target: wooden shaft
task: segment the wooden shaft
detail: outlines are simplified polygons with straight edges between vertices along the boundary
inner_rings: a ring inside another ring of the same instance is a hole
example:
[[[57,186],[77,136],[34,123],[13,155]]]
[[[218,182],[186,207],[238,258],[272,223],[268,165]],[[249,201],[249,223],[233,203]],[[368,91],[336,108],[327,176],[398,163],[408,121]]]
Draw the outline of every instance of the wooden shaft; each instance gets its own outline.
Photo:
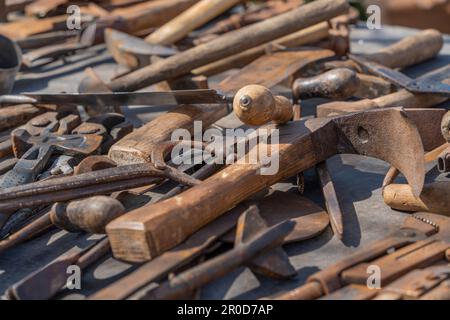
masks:
[[[208,43],[200,45],[148,66],[112,81],[109,85],[113,91],[133,91],[167,79],[174,78],[186,74],[191,70],[261,44],[342,14],[348,10],[349,6],[345,0],[339,0],[335,1],[327,0],[318,0],[300,7],[299,8],[253,25],[248,26],[233,32],[224,35]]]
[[[319,298],[325,294],[325,293],[320,283],[316,281],[311,281],[302,286],[295,289],[279,295],[273,298],[276,300],[311,300]]]
[[[197,3],[164,25],[148,36],[145,40],[151,44],[170,45],[182,39],[193,30],[194,30],[216,17],[241,1],[242,0],[202,0]]]
[[[385,187],[383,191],[383,196],[385,203],[394,209],[411,212],[424,211],[450,216],[450,186],[449,182],[444,182],[440,181],[425,185],[420,197],[415,197],[413,194],[409,185],[397,184],[392,184]]]
[[[195,74],[209,76],[214,75],[233,68],[239,68],[243,67],[266,53],[268,47],[273,46],[283,46],[289,48],[317,42],[329,36],[329,26],[327,22],[322,22],[315,25],[293,33],[270,42],[244,51],[214,62],[208,64],[193,70],[192,73]]]
[[[442,134],[445,140],[450,143],[450,111],[444,115],[444,116],[441,123],[441,128]]]
[[[233,109],[238,118],[244,123],[254,126],[258,126],[273,121],[278,124],[283,124],[289,121],[293,118],[293,110],[291,102],[287,98],[280,96],[274,96],[269,89],[259,85],[248,85],[237,92],[234,99],[233,105]]]
[[[435,56],[442,49],[443,43],[443,39],[442,35],[438,30],[428,29],[416,34],[405,38],[393,45],[380,50],[375,53],[367,55],[366,57],[390,68],[402,68],[422,62]]]

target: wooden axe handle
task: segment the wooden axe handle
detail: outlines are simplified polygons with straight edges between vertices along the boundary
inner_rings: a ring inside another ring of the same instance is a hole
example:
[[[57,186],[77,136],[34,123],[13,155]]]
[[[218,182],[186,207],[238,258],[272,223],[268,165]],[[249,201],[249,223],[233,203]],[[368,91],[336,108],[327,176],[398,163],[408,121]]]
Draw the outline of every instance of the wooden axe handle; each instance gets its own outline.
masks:
[[[420,197],[415,197],[412,192],[408,184],[392,184],[385,187],[383,191],[383,196],[385,203],[393,209],[412,212],[423,211],[435,213],[450,216],[450,183],[442,181],[440,182],[435,182],[431,184],[425,185]]]
[[[138,70],[112,81],[109,85],[113,91],[134,91],[167,79],[174,78],[186,74],[192,70],[212,62],[262,44],[299,30],[329,19],[344,13],[348,10],[349,6],[346,0],[318,0],[291,11],[261,22],[243,28],[224,35],[207,43],[200,45]]]
[[[190,32],[216,17],[242,0],[202,0],[173,19],[151,34],[145,39],[148,42],[153,44],[170,45],[185,37]]]
[[[432,58],[437,55],[442,48],[443,44],[443,39],[442,35],[439,31],[432,29],[428,29],[414,35],[406,37],[398,42],[375,53],[367,55],[366,57],[390,68],[402,68],[416,64]]]

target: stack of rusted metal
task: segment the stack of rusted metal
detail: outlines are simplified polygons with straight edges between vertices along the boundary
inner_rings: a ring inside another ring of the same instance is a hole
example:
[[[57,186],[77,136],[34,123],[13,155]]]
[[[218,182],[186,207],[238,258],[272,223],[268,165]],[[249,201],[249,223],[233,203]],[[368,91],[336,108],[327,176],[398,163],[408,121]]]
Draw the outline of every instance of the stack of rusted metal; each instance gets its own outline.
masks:
[[[67,268],[74,265],[85,271],[107,255],[137,266],[134,271],[88,294],[88,299],[175,299],[198,298],[202,288],[243,266],[260,276],[291,284],[299,272],[286,251],[328,231],[342,242],[351,235],[338,195],[347,192],[336,187],[326,162],[337,154],[355,154],[380,159],[392,165],[383,182],[381,205],[409,213],[395,233],[373,243],[348,251],[342,260],[310,276],[303,285],[286,292],[274,291],[258,297],[281,299],[450,299],[450,188],[449,181],[424,181],[431,163],[444,175],[450,173],[450,113],[439,106],[450,98],[450,67],[446,65],[413,80],[401,70],[435,58],[443,47],[443,34],[428,28],[369,54],[353,54],[350,49],[350,26],[358,22],[360,15],[343,0],[318,0],[306,3],[301,0],[242,1],[238,0],[180,0],[28,1],[0,1],[0,72],[0,255],[9,255],[57,229],[70,233],[101,235],[83,249],[70,250],[7,287],[6,299],[52,299],[68,287]],[[34,75],[33,82],[45,88],[44,70],[61,70],[71,64],[70,59],[94,50],[107,51],[117,67],[108,79],[91,65],[84,72],[83,80],[77,82],[78,92],[19,92],[17,86],[23,78]],[[170,110],[137,127],[123,110],[130,106],[144,106],[144,113],[153,114],[163,106]],[[367,268],[374,265],[380,270],[379,286],[369,286]],[[319,188],[323,201],[313,201],[306,193]],[[305,105],[313,104],[315,116],[305,113]],[[280,189],[280,183],[289,183],[295,190]],[[403,184],[393,183],[401,173],[405,180]],[[312,169],[315,182],[303,175]]]

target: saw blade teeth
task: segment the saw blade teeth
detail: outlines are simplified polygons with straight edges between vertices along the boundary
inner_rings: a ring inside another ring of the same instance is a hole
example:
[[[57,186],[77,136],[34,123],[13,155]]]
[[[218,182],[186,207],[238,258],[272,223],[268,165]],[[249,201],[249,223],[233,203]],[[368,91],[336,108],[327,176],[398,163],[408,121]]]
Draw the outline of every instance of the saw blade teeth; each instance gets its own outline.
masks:
[[[439,225],[433,221],[429,219],[422,217],[418,215],[413,214],[412,217],[418,220],[430,225],[438,231],[439,231]]]

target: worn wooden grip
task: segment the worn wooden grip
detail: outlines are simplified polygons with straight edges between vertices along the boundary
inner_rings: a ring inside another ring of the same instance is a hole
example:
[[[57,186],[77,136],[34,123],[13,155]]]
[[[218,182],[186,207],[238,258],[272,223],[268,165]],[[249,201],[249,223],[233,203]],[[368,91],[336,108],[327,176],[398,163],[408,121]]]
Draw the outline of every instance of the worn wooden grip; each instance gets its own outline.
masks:
[[[308,78],[302,78],[295,80],[292,87],[294,95],[297,99],[304,99],[318,97],[337,99],[343,99],[351,97],[356,93],[360,86],[360,81],[357,73],[352,70],[345,68],[337,68],[316,76]]]
[[[383,191],[383,196],[385,203],[394,209],[413,212],[424,211],[450,216],[450,182],[435,182],[431,184],[425,185],[420,197],[415,197],[409,185],[405,184],[392,184],[385,187]]]
[[[105,226],[111,221],[125,213],[125,209],[119,201],[113,198],[105,196],[97,196],[89,198],[70,202],[68,205],[59,203],[55,204],[50,213],[50,219],[54,225],[62,229],[72,232],[76,232],[83,231],[91,233],[101,234],[105,234]]]
[[[450,143],[450,111],[446,113],[442,120],[441,127],[442,134],[445,140]]]
[[[427,29],[417,34],[407,37],[396,43],[383,49],[382,49],[375,53],[367,55],[366,57],[390,68],[401,68],[419,63],[432,58],[437,55],[442,48],[443,44],[443,39],[442,35],[439,31],[432,29]]]
[[[194,121],[201,121],[204,129],[227,114],[227,109],[225,105],[183,105],[160,116],[136,130],[122,139],[110,148],[109,157],[119,165],[135,163],[149,162],[153,148],[157,144],[171,139],[172,132],[176,129],[185,129],[192,133],[194,128]]]
[[[262,125],[272,121],[278,124],[284,124],[293,118],[293,106],[287,98],[280,96],[274,96],[269,89],[259,85],[248,85],[238,91],[234,98],[233,109],[238,118],[244,123],[255,126]]]
[[[157,30],[148,36],[145,40],[146,41],[153,44],[168,45],[172,44],[185,37],[188,33],[204,24],[227,10],[242,0],[202,0],[191,7]]]

